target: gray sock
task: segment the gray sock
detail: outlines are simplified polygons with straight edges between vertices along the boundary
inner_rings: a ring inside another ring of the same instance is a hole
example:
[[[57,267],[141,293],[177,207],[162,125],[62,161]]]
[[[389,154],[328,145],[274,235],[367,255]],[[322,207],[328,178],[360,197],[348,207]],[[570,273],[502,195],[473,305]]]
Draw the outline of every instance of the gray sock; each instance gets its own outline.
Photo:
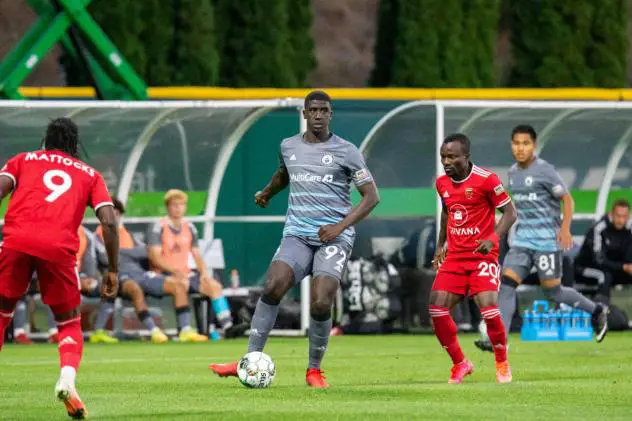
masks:
[[[52,332],[57,331],[57,326],[56,322],[55,317],[50,307],[46,306],[47,317],[47,321],[49,332],[49,333]]]
[[[191,311],[189,306],[177,308],[175,310],[177,318],[177,326],[179,330],[186,328],[191,327]]]
[[[499,301],[499,308],[501,315],[502,320],[505,327],[506,333],[509,334],[511,326],[511,322],[516,309],[516,288],[501,282],[498,301]]]
[[[145,310],[146,311],[139,312],[138,315],[139,320],[140,320],[147,329],[151,332],[155,327],[156,329],[156,325],[149,311]]]
[[[248,347],[248,352],[261,352],[264,348],[270,333],[275,323],[278,314],[279,306],[266,304],[259,299],[252,319]]]
[[[309,340],[309,361],[308,368],[314,368],[319,369],[326,352],[330,334],[332,327],[332,321],[331,316],[328,320],[322,321],[316,320],[311,316],[308,334]]]
[[[546,297],[553,300],[557,303],[563,303],[573,307],[576,307],[588,313],[593,314],[596,308],[596,304],[572,288],[559,285],[558,286],[550,289],[542,289]]]
[[[107,322],[114,311],[114,302],[103,301],[100,306],[95,322],[95,330],[100,330],[105,329]]]
[[[25,329],[27,313],[27,306],[25,300],[20,300],[17,304],[15,309],[13,323],[15,329]]]

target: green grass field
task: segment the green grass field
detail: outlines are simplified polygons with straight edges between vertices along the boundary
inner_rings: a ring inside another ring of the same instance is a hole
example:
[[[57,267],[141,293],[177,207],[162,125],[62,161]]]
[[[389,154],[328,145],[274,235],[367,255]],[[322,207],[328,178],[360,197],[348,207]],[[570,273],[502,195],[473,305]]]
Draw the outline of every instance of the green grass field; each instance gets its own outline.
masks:
[[[272,387],[265,390],[249,390],[240,385],[237,380],[216,378],[207,368],[208,363],[234,359],[244,352],[246,340],[203,344],[169,344],[160,346],[147,343],[131,342],[110,346],[86,345],[83,364],[78,379],[78,389],[90,413],[90,419],[109,420],[300,420],[444,420],[632,420],[632,334],[610,334],[600,346],[593,342],[543,343],[522,343],[514,336],[510,352],[515,382],[509,385],[495,384],[493,356],[474,349],[472,342],[476,337],[472,335],[461,335],[461,342],[466,353],[476,366],[476,372],[461,386],[446,385],[450,366],[448,358],[433,336],[336,337],[331,340],[329,352],[324,365],[332,387],[327,390],[308,389],[304,383],[307,340],[273,338],[266,350],[275,360],[278,372]],[[0,420],[68,420],[63,405],[54,400],[53,391],[58,372],[57,349],[51,345],[20,346],[7,345],[0,355]]]

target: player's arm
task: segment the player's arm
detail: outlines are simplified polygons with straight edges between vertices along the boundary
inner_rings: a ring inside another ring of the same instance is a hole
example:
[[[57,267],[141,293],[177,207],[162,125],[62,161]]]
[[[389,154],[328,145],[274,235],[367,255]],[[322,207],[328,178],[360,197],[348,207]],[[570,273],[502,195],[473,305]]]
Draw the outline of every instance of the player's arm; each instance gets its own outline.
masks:
[[[485,182],[484,187],[486,191],[488,199],[491,205],[503,214],[494,229],[494,238],[475,240],[478,245],[474,252],[485,255],[492,251],[494,245],[498,244],[501,238],[507,234],[517,219],[517,212],[512,202],[510,197],[504,189],[504,187],[496,174],[492,174]]]
[[[0,175],[0,203],[1,205],[3,199],[10,194],[14,187],[13,180],[7,176],[4,176]]]
[[[358,190],[361,195],[361,200],[359,204],[352,209],[342,221],[338,223],[340,232],[341,232],[359,222],[370,214],[373,209],[379,204],[380,199],[378,189],[374,182],[371,182],[363,184],[357,187]],[[329,239],[320,239],[325,242],[333,240],[336,237]]]
[[[108,260],[108,270],[104,277],[104,281],[102,285],[102,296],[105,298],[116,298],[118,289],[118,274],[119,244],[118,226],[117,228],[116,218],[113,206],[102,206],[97,209],[97,216],[101,224],[103,233],[103,241],[106,249]]]
[[[447,251],[446,246],[447,234],[447,230],[448,212],[446,206],[442,201],[442,209],[440,222],[440,226],[437,244],[436,249],[435,256],[432,262],[433,267],[436,271],[446,258]]]
[[[574,201],[570,193],[566,192],[560,199],[563,205],[562,208],[562,223],[558,234],[557,239],[561,247],[565,250],[569,250],[573,245],[573,241],[571,233],[571,225],[573,216],[574,208]]]
[[[192,236],[191,251],[192,255],[197,268],[200,273],[201,279],[209,281],[213,279],[201,255],[198,238],[198,232],[194,225],[190,224]]]
[[[270,199],[288,186],[289,182],[289,174],[285,164],[281,153],[279,153],[279,167],[273,175],[269,183],[264,188],[264,189],[256,193],[255,198],[255,203],[263,208],[266,208]]]
[[[592,250],[594,257],[594,261],[599,269],[603,269],[618,272],[628,272],[628,270],[632,270],[632,268],[624,262],[614,261],[607,258],[603,245],[604,240],[602,234],[606,226],[605,221],[600,221],[597,225],[588,232],[584,241],[588,247]]]

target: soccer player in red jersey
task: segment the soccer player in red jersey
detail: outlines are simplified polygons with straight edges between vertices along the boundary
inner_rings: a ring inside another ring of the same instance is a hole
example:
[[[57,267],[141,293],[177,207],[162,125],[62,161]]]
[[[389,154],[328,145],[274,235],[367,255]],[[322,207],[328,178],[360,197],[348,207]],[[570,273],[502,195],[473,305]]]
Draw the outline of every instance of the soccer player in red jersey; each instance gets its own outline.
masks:
[[[438,272],[432,287],[429,310],[436,336],[453,361],[449,383],[461,383],[464,377],[472,373],[474,366],[464,356],[457,338],[457,328],[449,312],[466,295],[472,295],[486,323],[489,337],[493,345],[496,362],[496,376],[499,383],[510,383],[512,378],[506,351],[506,335],[498,307],[498,291],[500,283],[500,268],[498,262],[498,248],[499,238],[506,234],[516,219],[516,210],[497,175],[470,162],[470,140],[466,135],[456,133],[445,138],[440,151],[441,161],[446,174],[437,179],[436,188],[443,205],[437,251],[433,264]],[[498,208],[503,214],[499,222],[495,227],[495,212]]]
[[[114,210],[107,188],[101,175],[95,170],[78,159],[78,128],[69,118],[57,118],[48,124],[43,150],[18,154],[9,160],[0,170],[0,201],[12,192],[3,229],[3,242],[0,248],[0,350],[3,341],[5,330],[10,323],[17,302],[26,292],[33,272],[37,272],[43,302],[52,308],[58,327],[61,374],[55,388],[56,396],[65,404],[68,414],[75,419],[82,419],[88,414],[75,388],[75,377],[82,356],[83,338],[79,308],[81,298],[79,277],[77,272],[76,255],[79,247],[78,230],[88,204],[93,208],[103,227],[106,247],[109,259],[109,270],[104,276],[101,294],[105,298],[116,297],[118,285],[118,232]]]

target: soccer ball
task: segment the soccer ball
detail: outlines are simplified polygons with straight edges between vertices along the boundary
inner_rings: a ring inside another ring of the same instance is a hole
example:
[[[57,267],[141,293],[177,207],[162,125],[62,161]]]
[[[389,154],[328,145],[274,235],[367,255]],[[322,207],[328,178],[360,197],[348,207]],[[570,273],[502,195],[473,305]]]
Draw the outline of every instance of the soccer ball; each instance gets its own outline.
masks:
[[[276,374],[276,367],[270,356],[262,352],[250,352],[242,357],[239,361],[237,371],[240,382],[245,386],[251,388],[266,388],[270,386]]]

